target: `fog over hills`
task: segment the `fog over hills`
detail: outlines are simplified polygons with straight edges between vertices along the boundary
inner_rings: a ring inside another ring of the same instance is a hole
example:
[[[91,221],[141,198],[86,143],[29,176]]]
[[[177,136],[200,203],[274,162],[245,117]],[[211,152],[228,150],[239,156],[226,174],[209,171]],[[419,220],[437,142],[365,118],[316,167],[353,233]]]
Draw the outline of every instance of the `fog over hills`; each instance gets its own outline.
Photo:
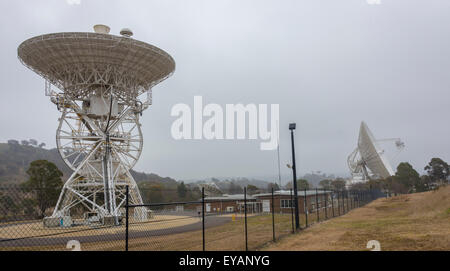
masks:
[[[46,149],[44,144],[40,144],[35,140],[24,140],[20,142],[16,140],[10,140],[9,143],[0,143],[0,184],[17,184],[26,181],[28,177],[26,171],[31,162],[37,160],[47,160],[55,164],[64,174],[64,180],[70,177],[72,171],[64,162],[61,158],[57,149]],[[265,190],[271,182],[279,184],[278,176],[240,177],[215,177],[200,179],[176,180],[170,177],[162,177],[153,173],[138,172],[131,169],[131,173],[137,182],[161,183],[167,186],[173,186],[182,181],[193,185],[214,182],[223,190],[228,190],[232,182],[241,187],[252,185]],[[329,175],[319,172],[312,172],[298,177],[308,180],[312,186],[317,186],[320,181],[324,179],[334,179],[335,175]],[[282,187],[292,182],[292,175],[281,175]]]
[[[209,183],[214,182],[220,187],[228,187],[231,182],[237,183],[243,186],[249,185],[253,185],[259,188],[263,189],[267,188],[269,183],[275,183],[280,185],[279,176],[275,175],[271,176],[267,175],[268,176],[260,176],[238,177],[215,177],[200,179],[201,180],[196,179],[182,180],[186,183]],[[327,174],[319,171],[317,172],[307,173],[303,175],[298,174],[297,178],[307,180],[312,187],[318,187],[320,181],[327,179],[346,178],[348,174],[337,175],[331,174]],[[291,184],[293,179],[292,175],[281,175],[281,187]]]
[[[47,160],[55,164],[64,174],[63,179],[67,180],[73,172],[64,162],[61,158],[57,149],[45,149],[43,144],[33,144],[35,140],[17,142],[16,140],[10,140],[9,143],[0,143],[0,184],[19,184],[27,180],[28,177],[26,173],[30,163],[36,160]],[[131,169],[131,173],[137,182],[163,183],[168,186],[176,184],[177,181],[169,177],[162,177],[156,174],[141,173]]]

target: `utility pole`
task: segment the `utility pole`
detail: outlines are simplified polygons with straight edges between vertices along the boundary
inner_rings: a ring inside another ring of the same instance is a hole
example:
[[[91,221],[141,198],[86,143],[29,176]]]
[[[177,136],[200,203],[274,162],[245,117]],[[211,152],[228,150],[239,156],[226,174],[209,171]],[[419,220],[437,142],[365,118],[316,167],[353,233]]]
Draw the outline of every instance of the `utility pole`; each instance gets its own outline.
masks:
[[[299,215],[298,198],[297,180],[296,171],[295,153],[294,140],[294,131],[296,128],[296,124],[292,122],[289,126],[289,128],[291,132],[292,154],[292,160],[293,164],[292,168],[293,172],[293,178],[294,198],[295,218],[295,223],[297,231],[300,227]]]
[[[279,132],[279,125],[277,120],[277,135],[278,141],[277,139],[278,147],[277,145],[278,162],[278,173],[279,183],[279,187],[280,191],[282,189],[281,186],[282,188],[281,179],[281,175],[280,158],[280,149]]]

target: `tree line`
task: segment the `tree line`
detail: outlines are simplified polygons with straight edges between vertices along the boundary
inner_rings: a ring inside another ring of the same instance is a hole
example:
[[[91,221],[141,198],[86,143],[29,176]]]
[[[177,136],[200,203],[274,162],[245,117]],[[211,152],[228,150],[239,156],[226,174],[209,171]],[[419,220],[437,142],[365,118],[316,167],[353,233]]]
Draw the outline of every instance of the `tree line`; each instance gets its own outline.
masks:
[[[20,185],[21,189],[17,194],[8,193],[7,189],[0,189],[0,218],[23,215],[39,218],[46,216],[46,212],[55,205],[63,186],[63,174],[56,165],[46,160],[32,161],[27,171],[28,180]],[[409,163],[403,162],[398,165],[395,175],[384,179],[376,179],[352,185],[349,189],[379,189],[387,192],[400,194],[429,191],[443,184],[448,184],[450,172],[449,165],[440,158],[433,158],[423,169],[428,173],[421,176]],[[155,182],[140,182],[139,186],[144,203],[155,203],[185,201],[195,201],[201,199],[201,192],[198,185],[181,182],[170,183],[170,187],[166,187],[164,184]],[[340,178],[332,180],[322,180],[319,185],[325,189],[342,190],[346,188],[346,181]],[[247,186],[247,194],[254,194],[279,190],[281,188],[275,183],[269,183],[265,191],[251,184]],[[311,189],[310,185],[306,179],[298,179],[297,184],[299,190]],[[231,194],[242,193],[244,188],[233,182],[229,188]],[[290,183],[285,188],[289,189]]]
[[[423,168],[427,173],[421,176],[412,166],[412,165],[406,162],[400,163],[397,168],[395,175],[384,179],[369,180],[366,184],[358,184],[353,187],[358,188],[362,186],[362,188],[375,189],[380,189],[390,193],[403,194],[421,192],[429,191],[449,182],[450,171],[449,166],[445,161],[440,158],[432,158],[430,162]]]
[[[400,163],[397,167],[395,175],[382,179],[372,179],[364,183],[353,184],[349,189],[379,189],[390,193],[403,194],[429,191],[443,184],[448,184],[450,173],[449,165],[445,161],[440,158],[432,158],[428,164],[423,168],[427,173],[421,176],[413,167],[412,165],[407,162]],[[324,180],[320,182],[321,187],[327,189],[333,189],[340,190],[345,188],[345,181],[339,180]]]

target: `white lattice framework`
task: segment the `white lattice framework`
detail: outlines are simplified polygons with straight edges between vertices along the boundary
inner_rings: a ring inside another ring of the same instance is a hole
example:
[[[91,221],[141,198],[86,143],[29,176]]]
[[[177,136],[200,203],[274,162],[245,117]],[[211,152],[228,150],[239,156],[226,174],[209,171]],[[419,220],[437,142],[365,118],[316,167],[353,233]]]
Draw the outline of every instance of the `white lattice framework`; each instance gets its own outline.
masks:
[[[56,139],[58,149],[63,160],[74,172],[65,184],[53,213],[52,217],[70,216],[70,210],[76,206],[83,205],[88,211],[97,213],[101,216],[121,216],[121,209],[125,203],[125,188],[129,186],[131,204],[143,204],[139,190],[130,172],[140,157],[143,146],[141,127],[139,117],[152,103],[151,88],[170,76],[175,71],[175,63],[170,55],[158,48],[131,38],[98,33],[59,33],[40,36],[27,40],[18,47],[18,55],[23,64],[46,79],[46,93],[62,113],[59,122]],[[135,215],[138,219],[146,219],[146,208],[136,208]],[[58,87],[59,92],[52,90],[51,85]],[[101,103],[94,108],[93,102]],[[148,96],[142,97],[146,92]]]

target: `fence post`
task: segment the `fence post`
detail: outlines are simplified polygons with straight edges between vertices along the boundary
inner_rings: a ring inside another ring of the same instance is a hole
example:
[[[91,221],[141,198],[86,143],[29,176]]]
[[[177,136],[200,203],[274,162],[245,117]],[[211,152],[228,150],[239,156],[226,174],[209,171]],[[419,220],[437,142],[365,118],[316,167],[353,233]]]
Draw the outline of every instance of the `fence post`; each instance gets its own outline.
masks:
[[[352,207],[353,209],[356,208],[355,201],[355,194],[353,189],[352,192]]]
[[[315,195],[316,201],[316,208],[317,218],[317,222],[320,222],[320,215],[318,196],[318,190],[316,187],[315,191],[316,189],[316,197]]]
[[[359,203],[359,207],[362,207],[363,203],[362,202],[362,194],[361,190],[358,190],[358,196],[359,200],[358,198]]]
[[[363,191],[360,190],[359,192],[359,196],[360,206],[361,208],[364,204],[363,199]]]
[[[353,199],[352,194],[353,196],[352,191],[352,190],[349,191],[350,203],[350,209],[353,209]]]
[[[351,199],[350,197],[352,209],[354,209],[355,208],[354,203],[354,193],[351,189],[350,195]]]
[[[305,211],[305,228],[309,227],[308,226],[308,210],[307,195],[307,191],[305,187],[304,191],[304,195]]]
[[[350,209],[349,200],[349,195],[348,190],[345,190],[346,200],[346,209],[347,213],[348,213]]]
[[[341,214],[340,198],[340,193],[338,189],[337,193],[337,197],[338,209],[338,216],[342,215]]]
[[[204,252],[205,250],[205,198],[204,187],[202,187],[202,246]]]
[[[345,197],[344,190],[342,190],[342,212],[345,216],[346,211],[345,206]]]
[[[324,191],[323,196],[325,203],[325,220],[329,219],[328,218],[328,209],[327,211],[328,207],[328,201],[327,203],[328,196],[328,192],[327,194],[324,188]]]
[[[349,203],[348,190],[345,190],[345,198],[346,204],[345,202],[346,206],[346,211],[348,214],[349,210]]]
[[[274,209],[274,188],[272,187],[271,204],[272,214],[272,218],[273,234],[273,239],[274,243],[276,241],[275,230],[275,226]]]
[[[359,190],[358,190],[354,193],[356,193],[357,206],[359,209],[360,205],[360,197]]]
[[[347,212],[348,212],[350,208],[349,199],[349,192],[350,191],[346,190],[346,197],[347,201],[346,199],[347,203]]]
[[[334,202],[334,191],[332,191],[331,194],[332,196],[331,197],[332,211],[332,217],[335,217]]]
[[[248,243],[247,223],[247,190],[245,186],[244,188],[244,204],[245,224],[245,246],[247,252],[248,250]]]
[[[357,190],[355,191],[356,197],[356,207],[360,208],[358,207],[360,207],[359,204],[359,190]]]
[[[125,251],[128,251],[129,249],[129,187],[127,184],[126,189],[126,200],[125,204],[126,212],[126,223],[125,244]]]
[[[291,199],[290,202],[291,208],[291,212],[292,228],[292,233],[295,233],[294,222],[294,215],[293,202],[293,198],[292,189],[290,189],[290,195]],[[281,202],[280,203],[281,205]]]
[[[348,203],[347,199],[346,190],[343,190],[343,201],[344,213],[345,215],[348,211]]]

